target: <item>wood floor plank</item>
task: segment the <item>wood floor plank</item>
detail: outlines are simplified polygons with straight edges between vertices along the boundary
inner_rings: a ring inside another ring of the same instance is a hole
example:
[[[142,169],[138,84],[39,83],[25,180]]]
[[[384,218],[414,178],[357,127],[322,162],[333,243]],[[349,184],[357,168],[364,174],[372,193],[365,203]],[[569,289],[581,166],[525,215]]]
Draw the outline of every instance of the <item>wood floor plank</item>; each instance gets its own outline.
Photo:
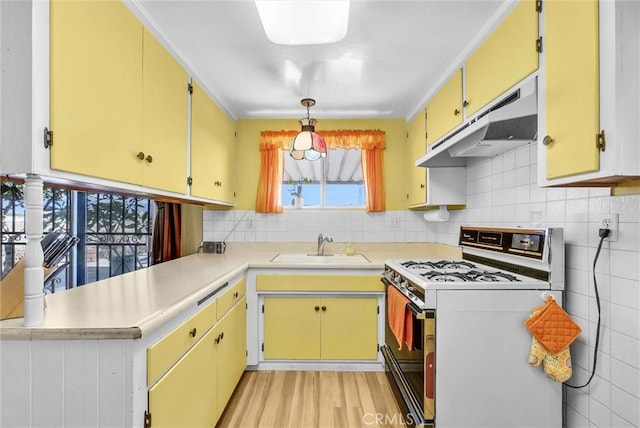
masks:
[[[280,428],[289,427],[296,428],[381,427],[398,428],[403,427],[402,416],[393,396],[386,377],[383,372],[274,371],[253,371],[244,373],[217,426],[221,428]]]

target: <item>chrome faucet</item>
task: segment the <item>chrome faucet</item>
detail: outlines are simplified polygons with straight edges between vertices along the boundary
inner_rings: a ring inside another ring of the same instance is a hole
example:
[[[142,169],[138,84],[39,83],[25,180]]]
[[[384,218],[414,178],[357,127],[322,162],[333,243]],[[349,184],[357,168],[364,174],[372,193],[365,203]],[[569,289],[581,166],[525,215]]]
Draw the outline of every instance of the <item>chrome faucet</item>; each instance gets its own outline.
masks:
[[[318,241],[317,253],[315,253],[319,256],[323,256],[324,246],[327,242],[333,242],[333,238],[329,236],[324,237],[322,233],[321,232],[318,236]]]

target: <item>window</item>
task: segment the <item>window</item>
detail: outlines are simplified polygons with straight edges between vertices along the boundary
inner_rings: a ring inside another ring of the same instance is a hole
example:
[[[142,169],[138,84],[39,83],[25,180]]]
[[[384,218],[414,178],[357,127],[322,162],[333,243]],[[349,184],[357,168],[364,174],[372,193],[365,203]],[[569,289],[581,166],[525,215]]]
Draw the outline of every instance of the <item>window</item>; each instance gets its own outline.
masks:
[[[148,199],[96,193],[79,192],[45,186],[43,191],[44,203],[44,232],[63,231],[78,237],[80,241],[66,258],[61,261],[45,283],[45,293],[54,293],[80,285],[149,266],[151,259],[151,242],[153,211],[154,204]],[[24,230],[24,200],[23,185],[3,180],[0,198],[2,203],[2,276],[6,275],[12,267],[24,257],[26,241]]]
[[[295,160],[286,153],[283,181],[283,192],[282,199],[284,207],[297,207],[301,206],[310,207],[365,207],[365,193],[361,162],[361,149],[342,149],[338,148],[329,150],[326,157],[317,161]]]

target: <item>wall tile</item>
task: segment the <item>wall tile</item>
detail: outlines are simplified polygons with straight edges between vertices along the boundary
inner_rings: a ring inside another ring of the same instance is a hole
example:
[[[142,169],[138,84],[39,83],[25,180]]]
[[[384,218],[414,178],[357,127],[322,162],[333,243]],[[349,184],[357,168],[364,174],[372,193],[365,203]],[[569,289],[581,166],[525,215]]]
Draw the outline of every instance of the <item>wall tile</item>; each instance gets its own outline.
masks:
[[[632,396],[621,389],[614,386],[612,388],[612,411],[624,419],[630,422],[634,426],[640,426],[640,413],[638,410],[640,407],[640,400],[636,397]]]
[[[637,369],[613,358],[611,369],[612,367],[611,379],[613,384],[624,391],[637,398],[640,396],[640,375]]]
[[[611,353],[614,358],[624,363],[633,367],[637,370],[640,369],[640,339],[636,338],[613,331],[612,330],[611,339]]]

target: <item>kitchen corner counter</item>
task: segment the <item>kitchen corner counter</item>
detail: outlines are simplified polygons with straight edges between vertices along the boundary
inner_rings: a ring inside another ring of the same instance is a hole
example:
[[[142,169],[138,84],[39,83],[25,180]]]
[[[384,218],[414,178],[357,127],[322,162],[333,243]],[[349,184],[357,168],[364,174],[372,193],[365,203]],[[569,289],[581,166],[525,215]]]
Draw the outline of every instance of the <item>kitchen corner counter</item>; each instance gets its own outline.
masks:
[[[232,279],[245,273],[248,268],[374,269],[382,272],[385,259],[413,257],[443,257],[458,249],[440,244],[416,243],[399,244],[389,243],[354,243],[356,252],[365,255],[372,263],[307,264],[271,263],[276,254],[313,251],[313,243],[228,243],[226,254],[196,254],[79,287],[60,293],[46,296],[45,322],[39,327],[23,327],[23,317],[0,321],[0,339],[36,340],[45,339],[133,339],[140,338],[159,327]],[[345,244],[334,243],[326,247],[327,252],[344,249]]]

